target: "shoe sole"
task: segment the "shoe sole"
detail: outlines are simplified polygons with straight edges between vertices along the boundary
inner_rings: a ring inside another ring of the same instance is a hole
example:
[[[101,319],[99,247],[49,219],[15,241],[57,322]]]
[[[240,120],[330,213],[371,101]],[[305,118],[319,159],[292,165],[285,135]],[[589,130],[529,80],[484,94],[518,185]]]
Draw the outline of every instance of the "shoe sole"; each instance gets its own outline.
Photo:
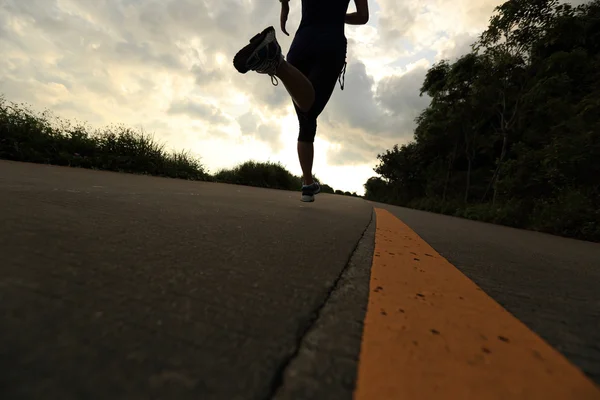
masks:
[[[321,192],[321,188],[319,187],[318,191],[315,192],[311,195],[302,195],[301,200],[303,202],[314,202],[315,200],[315,195],[319,194]]]
[[[272,32],[274,33],[275,29],[271,26],[264,30],[260,33],[254,36],[250,41],[250,43],[240,50],[234,57],[233,64],[237,71],[243,74],[247,73],[249,70],[246,65],[247,65],[247,61],[250,56],[259,46],[266,39],[268,34]]]

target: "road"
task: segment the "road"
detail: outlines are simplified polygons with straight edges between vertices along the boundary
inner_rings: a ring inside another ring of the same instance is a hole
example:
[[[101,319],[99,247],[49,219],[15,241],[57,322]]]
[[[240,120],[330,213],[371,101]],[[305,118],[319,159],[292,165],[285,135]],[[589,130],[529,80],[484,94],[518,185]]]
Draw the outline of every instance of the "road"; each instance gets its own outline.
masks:
[[[373,208],[384,209],[395,215],[486,293],[559,352],[589,377],[573,384],[595,393],[588,382],[600,383],[600,261],[600,245],[382,205],[355,198],[321,194],[313,204],[300,203],[298,193],[273,190],[0,161],[0,325],[0,397],[4,399],[272,399],[351,398],[360,372],[363,324],[370,302],[371,272],[378,217]]]
[[[384,206],[406,223],[442,255],[499,303],[582,369],[600,384],[600,244],[574,240],[555,236],[444,216],[396,207]]]

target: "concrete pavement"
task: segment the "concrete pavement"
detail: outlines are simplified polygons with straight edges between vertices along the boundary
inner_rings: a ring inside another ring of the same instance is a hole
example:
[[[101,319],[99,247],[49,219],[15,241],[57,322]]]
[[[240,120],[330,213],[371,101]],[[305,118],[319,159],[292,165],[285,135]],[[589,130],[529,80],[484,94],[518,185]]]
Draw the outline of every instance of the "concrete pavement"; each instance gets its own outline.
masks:
[[[314,204],[301,204],[298,193],[0,161],[0,343],[0,398],[15,399],[147,399],[151,398],[254,399],[351,398],[355,384],[369,290],[376,224],[372,206],[390,210],[486,292],[600,384],[598,356],[600,245],[587,243],[367,202],[356,198],[320,194]]]

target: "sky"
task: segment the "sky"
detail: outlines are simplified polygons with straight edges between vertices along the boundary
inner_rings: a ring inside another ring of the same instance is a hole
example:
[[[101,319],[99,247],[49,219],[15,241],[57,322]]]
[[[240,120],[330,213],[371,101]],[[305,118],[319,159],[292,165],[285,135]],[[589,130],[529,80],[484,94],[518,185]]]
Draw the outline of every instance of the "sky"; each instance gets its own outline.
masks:
[[[273,86],[268,76],[254,73],[240,74],[231,65],[234,55],[252,36],[273,24],[285,55],[300,20],[300,0],[290,0],[289,37],[282,34],[278,27],[280,4],[278,0],[0,0],[0,93],[9,101],[28,104],[36,111],[50,110],[62,118],[86,123],[94,129],[119,124],[142,130],[170,149],[188,151],[199,158],[211,173],[250,160],[280,162],[294,174],[301,175],[296,153],[298,123],[290,98],[283,85]],[[454,59],[470,50],[470,46],[485,28],[499,0],[369,0],[371,18],[366,26],[345,26],[349,44],[344,91],[338,84],[327,107],[319,119],[315,150],[314,172],[321,180],[337,189],[363,194],[365,180],[376,175],[377,154],[412,140],[416,117],[430,103],[426,95],[420,96],[419,91],[428,68],[441,59]],[[356,10],[352,0],[348,12]]]

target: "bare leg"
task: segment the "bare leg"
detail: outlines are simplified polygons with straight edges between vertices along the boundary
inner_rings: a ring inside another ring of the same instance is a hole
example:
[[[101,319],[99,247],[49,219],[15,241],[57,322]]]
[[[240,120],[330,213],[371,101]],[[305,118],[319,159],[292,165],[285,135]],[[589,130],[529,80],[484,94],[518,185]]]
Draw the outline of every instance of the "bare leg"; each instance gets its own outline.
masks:
[[[310,185],[314,182],[312,174],[312,170],[314,155],[314,148],[313,143],[309,142],[302,142],[298,141],[297,149],[299,159],[303,173],[303,181],[304,185]]]
[[[292,65],[283,59],[277,70],[276,75],[283,83],[295,103],[303,112],[307,112],[313,105],[315,98],[315,92],[312,84],[305,75]]]

